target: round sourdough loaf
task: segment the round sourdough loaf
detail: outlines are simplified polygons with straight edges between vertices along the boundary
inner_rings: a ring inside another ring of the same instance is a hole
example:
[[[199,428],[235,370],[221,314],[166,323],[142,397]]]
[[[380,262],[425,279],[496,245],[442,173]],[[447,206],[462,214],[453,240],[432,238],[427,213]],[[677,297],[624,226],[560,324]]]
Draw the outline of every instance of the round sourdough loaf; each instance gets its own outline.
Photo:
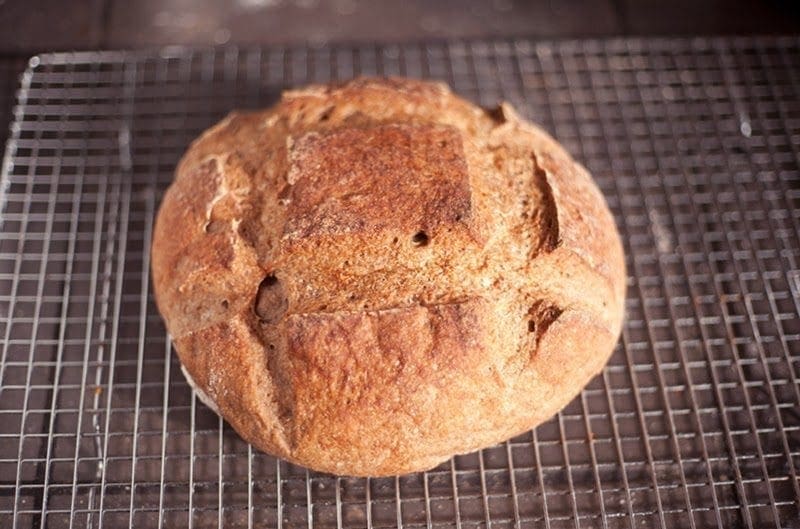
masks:
[[[151,252],[155,296],[185,371],[201,397],[257,448],[313,469],[347,475],[382,476],[428,469],[452,456],[493,444],[536,426],[565,406],[606,363],[620,333],[626,282],[622,246],[611,215],[591,176],[545,133],[519,118],[507,103],[488,111],[456,97],[442,84],[414,80],[360,78],[340,86],[314,86],[284,93],[278,105],[261,112],[232,114],[194,141],[182,160],[158,213]]]

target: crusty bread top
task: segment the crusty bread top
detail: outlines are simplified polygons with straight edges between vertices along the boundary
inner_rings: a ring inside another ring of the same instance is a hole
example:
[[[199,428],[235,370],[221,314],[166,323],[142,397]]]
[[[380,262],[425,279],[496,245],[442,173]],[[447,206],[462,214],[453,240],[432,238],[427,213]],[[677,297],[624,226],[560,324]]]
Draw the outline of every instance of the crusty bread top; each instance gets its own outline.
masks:
[[[197,139],[183,158],[159,211],[154,237],[152,266],[156,299],[185,367],[241,435],[261,448],[314,468],[348,474],[381,475],[425,468],[456,452],[477,448],[534,425],[562,407],[605,362],[620,331],[624,293],[624,263],[619,238],[606,204],[587,172],[544,132],[518,118],[507,103],[488,112],[457,98],[442,84],[402,79],[358,79],[337,87],[316,86],[285,93],[280,103],[267,111],[231,115]]]

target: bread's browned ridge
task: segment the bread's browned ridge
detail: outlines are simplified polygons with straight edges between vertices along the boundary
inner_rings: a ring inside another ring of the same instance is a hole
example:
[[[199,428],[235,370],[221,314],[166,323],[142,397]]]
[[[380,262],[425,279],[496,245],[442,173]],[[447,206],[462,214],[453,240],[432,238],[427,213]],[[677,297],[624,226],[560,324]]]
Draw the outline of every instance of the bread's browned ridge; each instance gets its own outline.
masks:
[[[622,247],[611,214],[590,175],[544,132],[519,118],[507,103],[486,111],[455,96],[442,84],[412,80],[360,78],[337,87],[315,86],[285,93],[277,106],[261,112],[234,113],[198,138],[187,151],[161,204],[154,231],[152,269],[156,299],[186,373],[201,397],[257,448],[313,469],[348,475],[381,476],[427,469],[454,455],[496,443],[537,425],[566,405],[605,364],[618,338],[623,314],[625,275]]]

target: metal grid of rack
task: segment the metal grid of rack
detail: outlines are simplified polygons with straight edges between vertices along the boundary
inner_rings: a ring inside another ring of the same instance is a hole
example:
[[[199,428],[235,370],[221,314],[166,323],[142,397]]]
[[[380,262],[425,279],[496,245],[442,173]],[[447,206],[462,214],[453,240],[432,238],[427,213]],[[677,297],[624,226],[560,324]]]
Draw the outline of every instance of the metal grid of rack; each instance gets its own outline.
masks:
[[[3,171],[0,268],[0,527],[45,527],[581,527],[800,527],[800,378],[800,38],[746,39],[621,40],[551,43],[516,40],[445,42],[398,46],[195,50],[167,49],[154,53],[79,53],[35,56],[23,78]],[[354,479],[313,473],[254,451],[194,396],[183,378],[150,293],[148,263],[154,213],[178,159],[192,138],[231,109],[269,105],[285,87],[361,74],[395,74],[442,79],[466,97],[488,106],[503,98],[559,138],[594,174],[615,215],[625,242],[628,268],[627,320],[621,341],[608,367],[559,415],[533,431],[479,453],[456,457],[431,472],[386,479]]]

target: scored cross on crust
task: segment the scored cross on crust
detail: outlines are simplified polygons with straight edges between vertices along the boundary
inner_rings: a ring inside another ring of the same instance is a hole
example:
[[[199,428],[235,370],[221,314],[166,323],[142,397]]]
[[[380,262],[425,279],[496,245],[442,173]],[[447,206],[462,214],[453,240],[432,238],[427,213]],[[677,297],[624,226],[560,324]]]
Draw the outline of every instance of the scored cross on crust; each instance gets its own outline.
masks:
[[[625,275],[621,244],[608,208],[588,173],[545,133],[520,119],[506,103],[488,112],[453,96],[444,85],[400,79],[358,79],[339,87],[313,87],[285,94],[278,106],[264,112],[233,114],[199,138],[185,155],[159,212],[154,235],[152,268],[157,301],[189,379],[244,438],[263,450],[315,469],[354,475],[388,475],[426,469],[451,456],[495,443],[540,423],[564,406],[607,361],[621,329]]]

